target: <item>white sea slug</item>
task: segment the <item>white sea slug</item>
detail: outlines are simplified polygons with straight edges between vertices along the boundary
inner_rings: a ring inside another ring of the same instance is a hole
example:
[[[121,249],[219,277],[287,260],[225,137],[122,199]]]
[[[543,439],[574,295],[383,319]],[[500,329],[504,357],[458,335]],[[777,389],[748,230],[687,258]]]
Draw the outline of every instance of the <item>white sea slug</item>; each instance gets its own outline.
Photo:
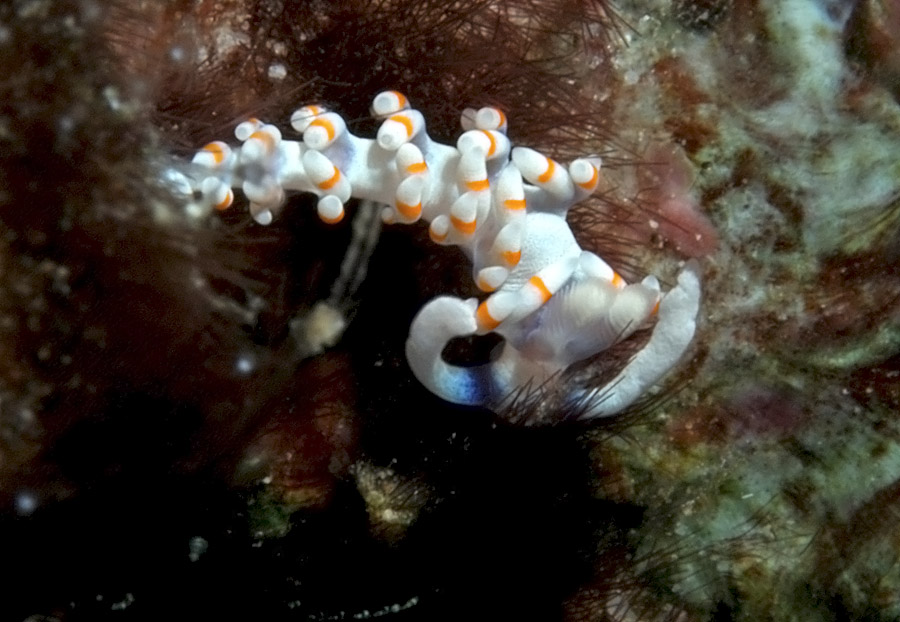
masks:
[[[430,237],[435,243],[458,245],[472,262],[474,283],[489,295],[482,301],[443,295],[428,302],[414,318],[406,345],[406,358],[416,378],[433,393],[450,402],[499,408],[523,387],[539,386],[577,361],[594,356],[631,335],[655,314],[657,320],[648,342],[609,383],[597,388],[572,388],[568,397],[585,419],[615,414],[629,406],[676,364],[693,338],[701,293],[697,265],[687,264],[674,288],[663,295],[654,276],[630,285],[598,256],[579,247],[565,218],[570,207],[596,190],[600,158],[580,158],[564,166],[529,148],[512,146],[506,135],[507,117],[497,108],[467,109],[462,116],[463,132],[455,147],[435,142],[427,136],[423,114],[410,107],[404,94],[388,90],[375,97],[371,112],[383,121],[374,140],[351,134],[341,116],[317,106],[302,107],[292,115],[291,126],[302,135],[302,141],[285,140],[277,127],[252,119],[237,126],[238,149],[221,142],[210,143],[193,158],[202,174],[174,174],[173,181],[196,197],[189,206],[196,214],[229,206],[233,198],[232,188],[240,188],[250,201],[250,212],[261,225],[270,223],[283,203],[286,190],[318,194],[318,214],[325,222],[336,223],[344,216],[344,204],[352,197],[385,204],[382,216],[386,223],[428,222]],[[450,339],[495,331],[505,339],[501,355],[491,362],[475,367],[452,366],[441,355]]]

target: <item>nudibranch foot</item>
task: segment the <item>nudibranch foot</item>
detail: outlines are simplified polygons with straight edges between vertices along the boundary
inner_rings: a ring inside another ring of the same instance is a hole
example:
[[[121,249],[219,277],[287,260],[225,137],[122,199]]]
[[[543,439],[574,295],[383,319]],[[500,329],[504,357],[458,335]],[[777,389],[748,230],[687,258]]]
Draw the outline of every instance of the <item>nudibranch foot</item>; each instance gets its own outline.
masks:
[[[632,404],[663,377],[681,358],[692,341],[695,332],[701,294],[699,267],[695,261],[690,261],[678,276],[678,284],[661,299],[657,313],[657,321],[649,340],[626,365],[613,380],[602,387],[588,390],[582,389],[574,393],[574,398],[586,400],[586,406],[581,415],[582,420],[617,414]]]

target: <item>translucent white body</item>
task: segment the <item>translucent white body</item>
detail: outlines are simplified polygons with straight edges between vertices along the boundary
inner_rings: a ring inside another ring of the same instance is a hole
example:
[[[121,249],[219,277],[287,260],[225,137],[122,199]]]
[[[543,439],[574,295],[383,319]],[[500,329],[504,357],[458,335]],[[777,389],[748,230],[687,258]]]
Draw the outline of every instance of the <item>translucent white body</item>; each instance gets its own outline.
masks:
[[[277,128],[253,119],[238,126],[235,133],[242,145],[234,150],[219,142],[209,144],[193,160],[201,172],[197,176],[169,175],[172,186],[193,191],[189,209],[199,213],[231,203],[231,188],[240,188],[250,201],[250,212],[261,225],[270,223],[283,202],[285,190],[318,194],[320,218],[333,224],[343,217],[343,204],[352,197],[384,204],[383,219],[389,223],[412,223],[424,218],[434,243],[458,245],[472,261],[475,284],[490,295],[483,301],[442,296],[428,302],[414,319],[406,346],[407,360],[416,378],[433,393],[454,403],[499,407],[522,386],[537,386],[575,362],[596,355],[631,334],[658,310],[658,321],[647,344],[606,387],[571,389],[571,400],[581,405],[585,417],[607,416],[624,410],[677,363],[693,337],[701,289],[696,267],[690,264],[679,277],[677,286],[663,296],[654,276],[629,285],[595,254],[580,249],[565,218],[569,208],[597,188],[600,158],[579,158],[565,167],[534,150],[512,146],[505,134],[507,123],[504,113],[492,107],[463,113],[464,132],[455,147],[433,142],[426,133],[424,119],[399,92],[387,91],[376,96],[372,112],[384,120],[375,140],[351,135],[340,115],[309,105],[293,113],[290,125],[304,136],[302,141],[284,140]],[[449,339],[494,331],[506,338],[503,351],[495,361],[476,367],[453,366],[441,356]]]

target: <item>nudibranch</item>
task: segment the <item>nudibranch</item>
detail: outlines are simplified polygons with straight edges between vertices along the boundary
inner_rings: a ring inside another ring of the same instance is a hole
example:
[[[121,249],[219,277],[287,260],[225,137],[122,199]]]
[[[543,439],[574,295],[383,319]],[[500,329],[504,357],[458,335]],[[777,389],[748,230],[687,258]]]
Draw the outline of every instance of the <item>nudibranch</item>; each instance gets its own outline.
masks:
[[[524,387],[539,386],[575,363],[593,356],[626,338],[656,315],[651,337],[611,381],[598,388],[572,388],[566,398],[578,406],[581,418],[614,415],[629,406],[675,365],[693,339],[700,296],[698,268],[690,262],[680,274],[675,287],[663,295],[655,276],[630,285],[596,254],[581,249],[566,219],[568,209],[597,189],[601,159],[590,157],[575,159],[567,167],[527,147],[512,146],[506,134],[507,119],[499,108],[466,109],[461,116],[462,133],[455,147],[433,141],[426,132],[424,116],[398,91],[385,91],[373,98],[372,115],[383,120],[374,140],[353,135],[340,115],[318,106],[303,106],[291,116],[291,127],[303,136],[301,141],[285,140],[277,127],[252,118],[236,126],[237,149],[219,141],[206,145],[193,159],[194,171],[170,172],[170,180],[189,197],[189,208],[198,214],[229,207],[238,187],[249,200],[252,217],[260,224],[271,223],[289,190],[316,194],[318,217],[331,224],[344,218],[344,204],[352,197],[384,204],[382,219],[387,223],[428,222],[430,238],[437,244],[458,246],[472,262],[474,283],[488,295],[483,301],[441,295],[427,303],[414,318],[406,345],[406,358],[415,377],[434,394],[453,403],[500,409]],[[496,332],[505,339],[500,355],[488,363],[471,367],[452,365],[443,358],[443,349],[452,338]]]

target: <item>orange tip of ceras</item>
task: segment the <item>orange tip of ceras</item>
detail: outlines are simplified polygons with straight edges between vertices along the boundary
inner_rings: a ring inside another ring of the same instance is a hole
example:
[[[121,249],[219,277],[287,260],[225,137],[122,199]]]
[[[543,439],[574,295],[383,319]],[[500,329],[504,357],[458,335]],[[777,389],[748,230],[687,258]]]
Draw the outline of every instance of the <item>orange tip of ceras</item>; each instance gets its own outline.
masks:
[[[293,129],[302,134],[311,124],[315,118],[325,113],[325,109],[317,105],[307,105],[293,112],[291,116],[290,123]]]
[[[599,172],[597,168],[593,166],[590,167],[593,169],[593,174],[589,180],[584,182],[578,182],[579,186],[588,191],[593,191],[596,187],[599,180]]]
[[[258,118],[252,117],[237,125],[234,132],[236,138],[243,142],[246,140],[263,125],[261,121]]]
[[[395,90],[391,90],[390,93],[392,93],[397,99],[398,106],[402,109],[406,108],[408,105],[407,99],[404,94],[400,92]]]
[[[499,108],[490,106],[478,110],[475,115],[475,126],[483,130],[495,130],[505,132],[507,121],[505,113]]]
[[[333,217],[327,217],[323,215],[320,215],[320,219],[325,223],[331,225],[339,223],[343,220],[345,214],[344,214],[343,209],[337,216]]]
[[[488,179],[480,179],[482,180],[468,181],[464,183],[469,190],[477,192],[482,191],[489,189],[490,184]]]
[[[518,264],[521,258],[521,249],[516,251],[504,251],[502,254],[503,259],[506,264],[510,266],[514,266]]]
[[[336,131],[334,126],[332,122],[327,119],[317,118],[309,124],[309,127],[319,127],[323,129],[326,133],[327,137],[327,141],[332,141],[334,139]]]
[[[228,209],[233,203],[234,197],[233,191],[229,188],[226,193],[225,198],[220,202],[214,206],[216,210],[220,211],[224,211]]]
[[[529,279],[528,284],[535,288],[540,296],[542,301],[542,304],[547,302],[552,297],[552,293],[548,289],[543,281],[539,276],[535,275]]]
[[[482,291],[486,293],[490,293],[496,290],[496,287],[495,287],[483,278],[479,278],[476,284],[478,288]]]
[[[376,117],[381,117],[396,113],[409,107],[408,98],[402,93],[395,90],[390,90],[379,93],[374,99],[372,103],[371,110],[372,115]]]
[[[483,301],[478,307],[476,311],[476,320],[480,330],[488,332],[493,331],[501,322],[493,318],[490,313],[487,306],[487,301]]]
[[[449,229],[446,216],[439,216],[429,225],[429,236],[432,241],[439,244],[443,244],[446,240],[449,233]]]
[[[331,195],[326,195],[319,200],[317,207],[317,212],[321,220],[327,224],[338,224],[344,217],[345,213],[342,202],[337,196]]]
[[[464,221],[456,217],[451,215],[451,222],[454,228],[460,233],[464,235],[472,235],[475,231],[477,227],[477,220],[468,221]]]
[[[547,168],[542,174],[538,176],[537,180],[542,183],[549,182],[552,178],[555,172],[556,164],[551,158],[547,158]]]
[[[490,131],[484,130],[480,131],[488,138],[489,142],[489,148],[487,152],[487,157],[493,156],[496,150],[496,141],[494,137]]]
[[[215,165],[221,164],[224,160],[227,154],[226,150],[230,148],[224,143],[220,141],[215,141],[209,143],[203,147],[203,150],[209,152],[213,157]]]
[[[328,190],[335,186],[340,180],[341,176],[339,169],[335,166],[333,166],[333,175],[328,179],[318,184],[318,187],[323,190]]]
[[[400,124],[404,126],[408,139],[412,136],[414,129],[413,122],[407,115],[401,114],[390,116],[389,120]]]
[[[421,202],[414,205],[410,205],[399,201],[396,201],[396,210],[406,219],[417,219],[420,217],[422,210],[422,206]]]
[[[275,148],[275,140],[270,133],[263,131],[259,130],[251,134],[248,140],[251,139],[255,139],[261,142],[264,146],[267,153],[272,153]]]

